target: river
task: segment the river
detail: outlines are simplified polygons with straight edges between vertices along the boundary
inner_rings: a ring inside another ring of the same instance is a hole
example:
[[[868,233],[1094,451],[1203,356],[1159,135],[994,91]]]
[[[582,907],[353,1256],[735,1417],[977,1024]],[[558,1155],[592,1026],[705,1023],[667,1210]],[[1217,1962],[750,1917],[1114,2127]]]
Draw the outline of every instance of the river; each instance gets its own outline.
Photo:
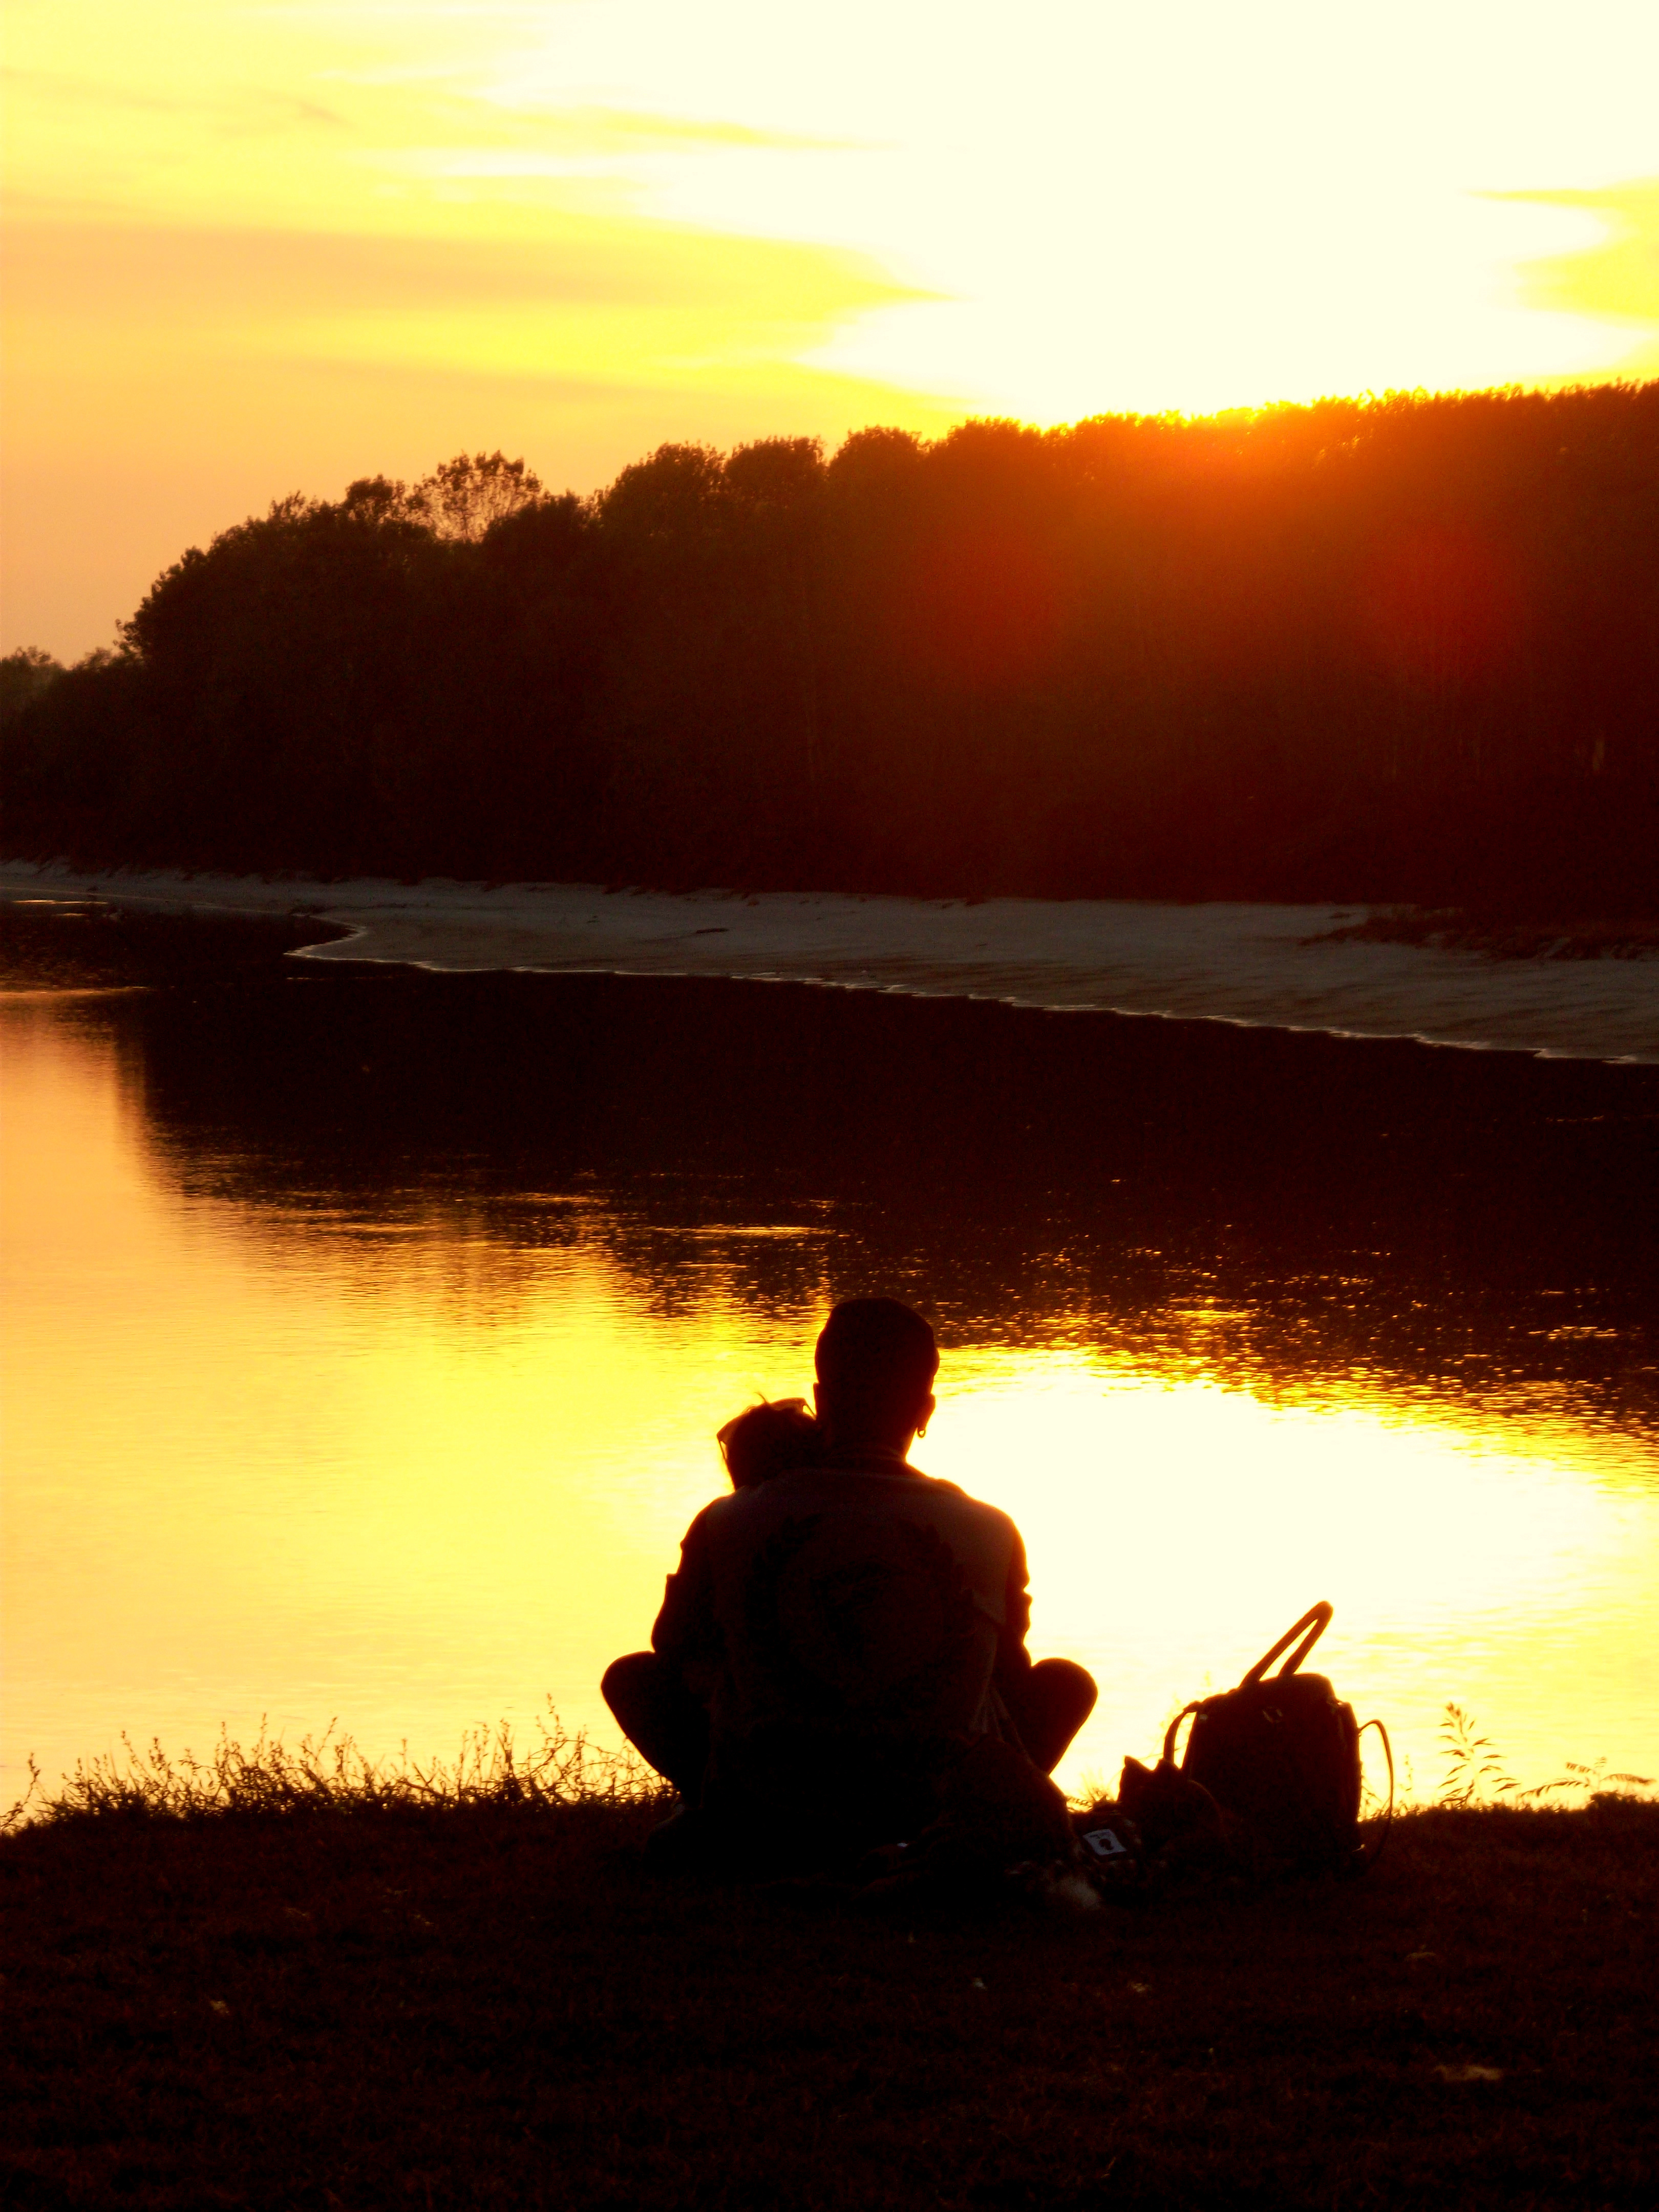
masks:
[[[559,1717],[613,1741],[596,1686],[606,1659],[644,1642],[684,1523],[722,1486],[712,1432],[754,1395],[805,1392],[814,1333],[835,1296],[885,1289],[925,1308],[945,1347],[938,1413],[916,1461],[1011,1510],[1026,1534],[1035,1595],[1033,1650],[1084,1660],[1103,1694],[1060,1778],[1113,1777],[1186,1698],[1228,1684],[1315,1599],[1337,1608],[1318,1661],[1360,1711],[1388,1721],[1409,1790],[1434,1795],[1447,1701],[1469,1711],[1522,1787],[1590,1765],[1659,1775],[1659,1071],[1524,1055],[750,981],[604,975],[427,975],[283,961],[277,952],[218,973],[210,959],[137,988],[13,990],[0,1002],[4,1172],[3,1795],[119,1742],[204,1749],[217,1736],[345,1729],[370,1752],[451,1753],[468,1724]]]

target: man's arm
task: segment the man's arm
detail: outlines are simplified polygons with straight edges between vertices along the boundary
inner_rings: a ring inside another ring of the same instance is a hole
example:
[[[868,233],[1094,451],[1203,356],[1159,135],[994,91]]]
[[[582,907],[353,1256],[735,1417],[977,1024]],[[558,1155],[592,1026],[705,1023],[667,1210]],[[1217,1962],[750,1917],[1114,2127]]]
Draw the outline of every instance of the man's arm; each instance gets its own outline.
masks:
[[[1007,1574],[1003,1621],[1000,1631],[994,1680],[1004,1694],[1018,1690],[1030,1673],[1032,1664],[1026,1644],[1030,1617],[1028,1567],[1023,1541],[1017,1528],[1012,1530],[1012,1547]]]

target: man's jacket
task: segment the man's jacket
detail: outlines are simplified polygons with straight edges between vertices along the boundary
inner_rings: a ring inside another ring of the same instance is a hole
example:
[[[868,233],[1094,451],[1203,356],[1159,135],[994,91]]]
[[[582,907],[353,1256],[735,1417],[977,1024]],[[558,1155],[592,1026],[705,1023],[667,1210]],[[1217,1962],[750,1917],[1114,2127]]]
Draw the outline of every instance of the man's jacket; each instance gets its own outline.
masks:
[[[861,1453],[841,1467],[801,1469],[715,1501],[690,1526],[653,1634],[653,1647],[708,1704],[713,1747],[705,1801],[781,1794],[802,1801],[837,1790],[877,1789],[878,1776],[914,1780],[981,1738],[1006,1731],[999,1684],[1012,1685],[1030,1666],[1024,1647],[1030,1610],[1024,1544],[1008,1516],[882,1453]]]

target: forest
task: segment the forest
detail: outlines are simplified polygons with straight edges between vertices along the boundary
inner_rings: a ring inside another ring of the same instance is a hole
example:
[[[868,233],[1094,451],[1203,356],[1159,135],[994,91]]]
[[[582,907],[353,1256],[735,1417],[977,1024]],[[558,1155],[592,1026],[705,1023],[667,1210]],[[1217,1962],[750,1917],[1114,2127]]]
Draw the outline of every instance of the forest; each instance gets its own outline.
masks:
[[[995,896],[1344,900],[1635,914],[1659,907],[1659,383],[1327,400],[1204,418],[1103,416],[1045,432],[1002,420],[970,420],[933,442],[889,428],[854,432],[831,457],[812,439],[770,438],[731,451],[665,444],[592,496],[548,493],[521,460],[462,455],[416,485],[365,477],[334,501],[294,495],[181,556],[121,627],[119,647],[66,669],[33,649],[0,661],[7,855],[245,871]]]

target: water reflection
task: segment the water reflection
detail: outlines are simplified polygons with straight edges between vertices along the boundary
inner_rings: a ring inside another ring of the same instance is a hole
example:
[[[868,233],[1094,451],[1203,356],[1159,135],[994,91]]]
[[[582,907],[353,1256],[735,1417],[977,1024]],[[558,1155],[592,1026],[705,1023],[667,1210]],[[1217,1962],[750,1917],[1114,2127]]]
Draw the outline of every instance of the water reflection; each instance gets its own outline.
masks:
[[[1656,1419],[1651,1267],[1659,1100],[1650,1071],[1523,1061],[1514,1057],[772,987],[602,978],[413,978],[396,975],[128,1001],[112,1024],[160,1167],[185,1194],[235,1199],[273,1236],[308,1226],[319,1208],[374,1231],[434,1233],[466,1290],[507,1306],[547,1249],[604,1249],[658,1311],[684,1311],[714,1286],[788,1311],[875,1267],[907,1281],[952,1330],[977,1340],[1100,1343],[1292,1388],[1332,1372],[1505,1395],[1538,1382],[1580,1389],[1585,1409]]]
[[[684,1522],[717,1484],[711,1431],[754,1390],[800,1388],[824,1304],[872,1283],[912,1295],[939,1321],[946,1391],[923,1462],[1015,1512],[1033,1556],[1038,1649],[1071,1651],[1101,1677],[1103,1702],[1068,1770],[1111,1768],[1188,1694],[1232,1678],[1315,1595],[1339,1607],[1328,1662],[1343,1689],[1389,1717],[1424,1781],[1443,1699],[1471,1705],[1527,1779],[1581,1756],[1655,1771],[1657,1698],[1644,1630],[1659,1551],[1653,1242],[1659,1087],[1650,1072],[764,987],[635,980],[343,975],[9,1004],[5,1012],[9,1418],[5,1615],[8,1763],[31,1747],[52,1765],[132,1730],[199,1743],[220,1721],[313,1728],[336,1714],[371,1744],[441,1745],[469,1718],[532,1711],[548,1691],[572,1719],[599,1719],[599,1666],[648,1621]]]

